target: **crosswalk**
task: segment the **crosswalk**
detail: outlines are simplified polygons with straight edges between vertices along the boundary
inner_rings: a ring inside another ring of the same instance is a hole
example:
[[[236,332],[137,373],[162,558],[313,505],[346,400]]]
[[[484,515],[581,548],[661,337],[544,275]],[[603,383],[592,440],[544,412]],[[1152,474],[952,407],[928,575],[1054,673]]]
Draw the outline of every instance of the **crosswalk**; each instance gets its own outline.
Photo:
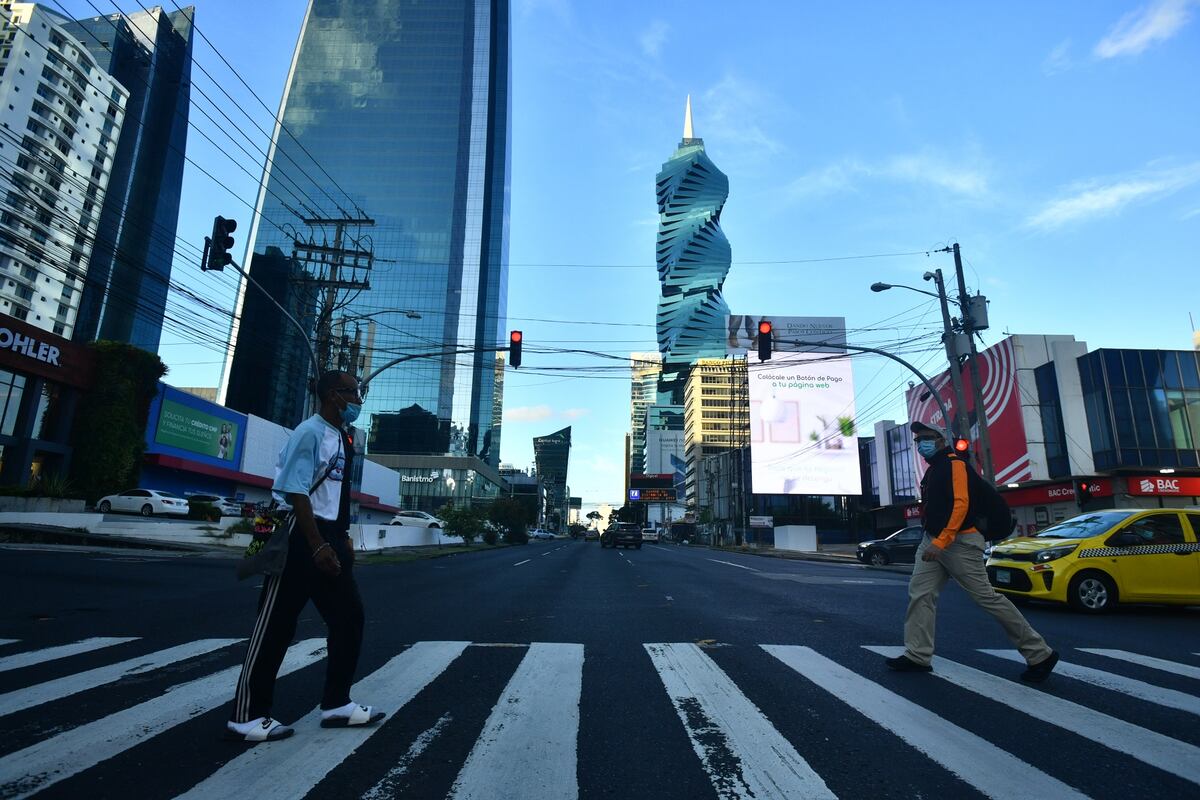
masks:
[[[902,648],[867,643],[833,653],[803,644],[718,645],[705,642],[651,642],[623,655],[634,674],[643,670],[642,694],[625,702],[656,720],[657,729],[642,728],[632,719],[630,737],[645,744],[674,739],[686,743],[663,774],[688,769],[721,800],[776,798],[815,800],[868,795],[854,785],[854,770],[830,769],[831,753],[812,744],[870,736],[883,751],[873,755],[876,762],[923,775],[934,769],[962,796],[1072,798],[1127,795],[1129,763],[1140,763],[1145,786],[1168,782],[1180,792],[1200,793],[1200,698],[1195,693],[1200,667],[1187,652],[1170,657],[1106,648],[1078,648],[1064,655],[1050,683],[1035,688],[1015,681],[1022,658],[1012,651],[981,649],[935,657],[932,676],[896,676],[881,669],[879,657],[898,655]],[[583,740],[589,652],[608,664],[595,645],[539,642],[500,646],[462,641],[422,641],[404,647],[358,681],[354,693],[389,715],[381,726],[351,730],[321,729],[319,707],[292,721],[298,735],[284,742],[222,749],[200,777],[161,795],[192,799],[243,796],[267,799],[331,796],[329,781],[354,773],[354,796],[372,800],[405,795],[406,783],[456,731],[469,743],[435,796],[460,800],[564,800],[605,793],[628,797],[611,773],[594,779],[580,749],[596,745]],[[230,700],[245,639],[198,639],[131,656],[128,646],[144,650],[151,642],[134,637],[99,637],[38,649],[2,638],[0,725],[20,720],[24,738],[0,744],[0,798],[25,798],[56,786],[74,796],[105,766],[148,748],[170,746],[174,762],[185,763],[196,744],[194,720],[208,714],[216,729]],[[115,710],[100,703],[96,717],[40,725],[29,721],[42,709],[60,707],[147,680],[161,680],[162,692]],[[446,675],[459,679],[498,658],[506,665],[474,724],[452,715]],[[318,666],[325,656],[323,640],[309,638],[290,647],[279,672],[282,677]],[[1058,729],[1054,753],[1042,757],[1004,731],[1026,723]],[[446,708],[432,723],[397,736],[408,710],[420,704],[437,712],[444,699]],[[930,707],[931,687],[979,710],[966,717]],[[1057,769],[1067,752],[1091,755],[1086,769]],[[141,791],[135,774],[126,787],[140,797],[160,796]],[[60,677],[38,679],[49,664]],[[763,688],[788,686],[786,698]],[[834,712],[800,714],[805,705]],[[62,675],[77,662],[91,667]],[[675,797],[668,782],[658,796]]]

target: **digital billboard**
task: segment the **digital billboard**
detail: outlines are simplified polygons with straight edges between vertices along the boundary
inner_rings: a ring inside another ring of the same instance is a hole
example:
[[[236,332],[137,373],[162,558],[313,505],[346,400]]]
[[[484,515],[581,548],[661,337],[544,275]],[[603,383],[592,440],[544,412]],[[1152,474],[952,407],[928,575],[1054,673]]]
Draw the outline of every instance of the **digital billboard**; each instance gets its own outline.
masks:
[[[648,430],[646,436],[646,472],[653,474],[673,474],[676,493],[680,497],[685,496],[686,462],[684,448],[684,431]]]
[[[770,361],[760,362],[753,353],[748,357],[751,457],[753,492],[758,494],[860,495],[862,491],[852,367],[848,357],[836,358],[827,353],[776,353]]]
[[[191,405],[182,403],[163,395],[154,439],[158,444],[232,463],[238,450],[238,440],[242,433],[241,426],[237,421],[208,413]]]

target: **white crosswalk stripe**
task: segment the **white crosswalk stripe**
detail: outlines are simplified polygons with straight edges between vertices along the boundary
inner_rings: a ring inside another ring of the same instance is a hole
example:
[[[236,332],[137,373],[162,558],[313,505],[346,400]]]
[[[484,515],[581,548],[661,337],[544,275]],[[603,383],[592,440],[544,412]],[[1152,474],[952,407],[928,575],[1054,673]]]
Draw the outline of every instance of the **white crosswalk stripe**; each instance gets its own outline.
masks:
[[[180,797],[201,798],[253,797],[257,800],[286,800],[304,795],[379,729],[379,725],[355,729],[323,729],[319,727],[321,714],[319,706],[295,724],[298,734],[295,741],[284,747],[255,747],[232,761]],[[414,645],[356,684],[353,691],[362,701],[392,716],[438,676],[465,650],[469,642],[423,642]],[[287,781],[279,781],[279,775],[287,775]]]
[[[241,668],[237,666],[170,688],[161,696],[41,741],[25,749],[0,758],[0,795],[8,800],[22,798],[98,764],[168,729],[232,700],[233,687]],[[309,639],[292,646],[288,651],[278,674],[284,675],[315,663],[324,657],[323,639]]]
[[[458,800],[571,800],[578,797],[577,749],[584,649],[581,644],[533,643],[502,693],[454,784],[450,796]]]
[[[1086,648],[1076,648],[1080,651],[1123,661],[1195,679],[1200,679],[1200,667],[1116,649]]]
[[[835,798],[830,789],[760,711],[695,643],[660,643],[644,645],[714,788],[722,800],[762,797],[811,798]]]
[[[17,643],[21,640],[13,639],[0,639],[0,646],[3,646]]]
[[[1004,704],[1017,711],[1035,716],[1041,722],[1058,727],[1187,780],[1200,784],[1200,748],[1046,693],[937,656],[933,659],[934,675],[953,684]],[[902,647],[864,646],[869,650],[888,657],[898,656],[904,651]]]
[[[0,658],[0,672],[14,670],[93,651],[119,644],[136,641],[139,637],[101,637],[87,639],[69,644],[16,654],[11,656]]]
[[[763,649],[803,676],[881,726],[890,731],[988,797],[1021,800],[1031,797],[1077,798],[1085,795],[972,733],[803,646],[762,645]]]
[[[1126,694],[1159,705],[1193,714],[1200,715],[1200,698],[1175,690],[1156,686],[1136,679],[1080,665],[1060,661],[1054,669],[1054,673],[1086,682],[1092,685]],[[1025,663],[1024,658],[1015,651],[981,649],[979,652],[1019,663]]]
[[[367,799],[402,794],[453,741],[458,720],[428,703],[455,689],[439,680],[472,643],[428,641],[412,645],[354,684],[354,699],[389,714],[380,726],[349,730],[320,728],[319,707],[293,723],[298,735],[285,742],[229,751],[222,766],[193,785],[175,786],[183,798],[250,796],[260,800],[283,800],[308,796],[420,695],[438,722],[381,759],[349,762],[366,771]],[[458,800],[575,800],[584,792],[578,767],[586,649],[582,644],[482,644],[470,650],[485,659],[505,648],[526,648],[452,782],[449,772],[435,794]],[[804,757],[814,755],[788,740],[766,714],[794,714],[795,708],[758,707],[738,684],[756,677],[722,670],[723,658],[692,643],[649,643],[636,668],[654,670],[697,757],[683,764],[725,800],[748,798],[835,798],[834,791]],[[761,650],[803,678],[798,689],[811,694],[826,693],[863,716],[862,726],[875,726],[895,736],[894,751],[881,750],[879,758],[901,767],[906,758],[932,762],[986,797],[1022,800],[1027,797],[1080,798],[1081,789],[1007,751],[995,731],[1012,729],[969,718],[958,724],[804,645],[762,644]],[[1200,714],[1200,699],[1190,694],[1112,672],[1060,661],[1055,676],[1125,696],[1125,703],[1147,703],[1137,725],[1015,681],[1015,670],[989,672],[937,657],[932,676],[995,702],[988,714],[1029,716],[1080,737],[1080,747],[1103,747],[1200,785],[1200,747],[1173,737],[1167,723],[1148,712]],[[23,798],[98,766],[157,736],[185,736],[173,728],[230,701],[240,666],[223,668],[169,688],[159,697],[63,731],[44,722],[43,740],[0,758],[0,798]],[[244,639],[202,639],[0,694],[0,717],[93,690],[118,691],[112,684],[153,673],[233,645]],[[1080,648],[1082,652],[1191,678],[1185,664],[1123,650]],[[279,672],[281,676],[314,664],[324,657],[323,640],[309,639],[291,647]],[[97,638],[20,655],[55,659],[98,650],[133,639]],[[981,649],[986,656],[1020,662],[1014,651]],[[899,647],[863,646],[880,655],[899,654]],[[208,672],[202,665],[189,664],[185,670]],[[1071,783],[1084,780],[1075,769]],[[126,778],[133,793],[137,778]]]
[[[167,665],[209,653],[245,640],[239,639],[202,639],[125,661],[38,684],[27,688],[0,695],[0,717],[63,698],[132,676],[147,673]]]

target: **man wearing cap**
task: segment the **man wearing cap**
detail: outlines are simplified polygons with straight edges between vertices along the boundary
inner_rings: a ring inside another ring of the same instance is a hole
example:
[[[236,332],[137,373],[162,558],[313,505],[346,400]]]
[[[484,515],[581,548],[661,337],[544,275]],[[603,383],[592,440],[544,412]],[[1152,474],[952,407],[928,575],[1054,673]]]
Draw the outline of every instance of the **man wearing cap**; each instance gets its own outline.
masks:
[[[973,601],[997,620],[1029,666],[1020,675],[1023,681],[1037,683],[1046,680],[1060,657],[1029,624],[1008,598],[996,592],[988,581],[983,554],[985,540],[973,525],[972,498],[967,463],[948,445],[946,433],[919,422],[910,424],[917,450],[929,465],[921,482],[922,514],[925,536],[919,547],[909,586],[909,598],[904,627],[905,653],[887,660],[887,666],[895,671],[930,672],[933,654],[937,598],[947,579],[953,577]]]

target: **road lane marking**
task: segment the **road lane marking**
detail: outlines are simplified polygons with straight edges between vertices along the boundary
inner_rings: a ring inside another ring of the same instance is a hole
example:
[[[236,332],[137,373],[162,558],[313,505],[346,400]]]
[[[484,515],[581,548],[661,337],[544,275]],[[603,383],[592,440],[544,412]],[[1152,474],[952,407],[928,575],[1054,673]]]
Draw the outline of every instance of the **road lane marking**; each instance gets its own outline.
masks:
[[[199,656],[244,641],[244,639],[202,639],[114,664],[94,669],[38,684],[27,688],[0,695],[0,717],[63,698],[132,676],[146,673],[170,664]]]
[[[140,637],[97,637],[83,640],[69,644],[17,654],[0,659],[0,672],[13,670],[92,651],[119,644],[135,641]]]
[[[578,797],[577,754],[584,647],[580,644],[534,642],[520,663],[492,711],[449,793],[454,800],[572,800]]]
[[[708,560],[717,563],[735,567],[755,572],[759,572],[758,569],[736,563],[709,558]]]
[[[1135,653],[1123,650],[1094,648],[1075,648],[1083,652],[1121,660],[1131,663],[1195,679],[1200,679],[1200,667],[1190,665]]]
[[[644,645],[713,787],[722,800],[774,797],[832,800],[836,796],[763,714],[695,643],[658,643]]]
[[[0,646],[17,643],[21,640],[11,639],[0,639]]]
[[[512,566],[519,566],[530,562],[532,560],[530,559],[525,559],[525,560],[518,562]]]
[[[169,688],[161,696],[41,741],[25,749],[0,758],[0,795],[8,800],[23,798],[107,760],[162,732],[231,701],[241,666],[234,666],[202,678]],[[288,651],[278,673],[282,676],[315,663],[325,657],[324,639],[309,639],[292,646]]]
[[[449,713],[444,713],[432,727],[420,734],[395,766],[391,768],[377,784],[362,795],[362,800],[390,800],[397,796],[400,780],[408,771],[412,764],[442,732],[453,719]]]
[[[1054,667],[1054,673],[1085,682],[1089,684],[1125,694],[1155,704],[1200,716],[1200,698],[1186,693],[1167,688],[1160,687],[1138,680],[1088,667],[1061,661]],[[1026,660],[1016,651],[981,649],[979,652],[1024,664]]]
[[[1085,795],[976,735],[842,666],[809,648],[801,646],[760,645],[766,652],[922,753],[989,798],[1021,800],[1030,797],[1071,798]]]
[[[541,554],[541,556],[546,556],[550,554],[555,551],[551,550],[553,551],[548,551],[544,553]]]
[[[320,727],[321,711],[318,706],[293,725],[300,735],[283,747],[255,747],[226,763],[222,768],[194,786],[179,798],[253,797],[257,800],[287,800],[307,794],[330,772],[363,745],[369,737],[381,729],[382,725],[345,729],[324,729]],[[354,692],[360,699],[392,717],[449,666],[468,646],[469,642],[417,642],[354,685]]]
[[[673,602],[673,597],[669,595],[665,595],[666,600],[669,601]]]
[[[935,656],[933,660],[934,675],[953,684],[1032,716],[1041,722],[1059,727],[1086,739],[1195,783],[1200,783],[1200,748],[1077,704],[970,667]],[[869,650],[888,657],[898,656],[905,651],[902,647],[863,646]]]

